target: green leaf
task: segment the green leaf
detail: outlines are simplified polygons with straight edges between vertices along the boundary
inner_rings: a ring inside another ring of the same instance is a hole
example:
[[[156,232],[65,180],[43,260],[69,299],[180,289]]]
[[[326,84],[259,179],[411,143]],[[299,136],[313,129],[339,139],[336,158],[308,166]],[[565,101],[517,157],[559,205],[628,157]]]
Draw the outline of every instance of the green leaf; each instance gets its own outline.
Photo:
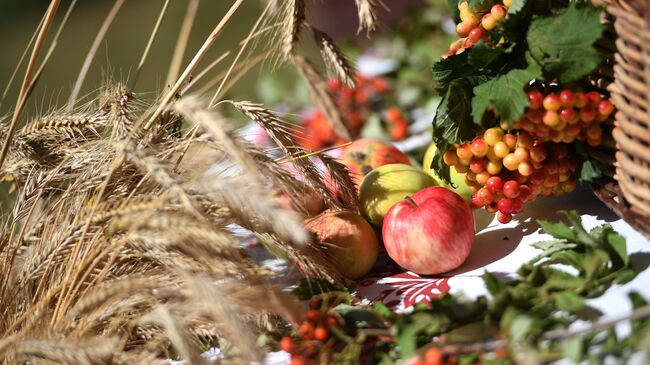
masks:
[[[532,329],[534,328],[535,322],[531,316],[523,314],[519,314],[512,319],[509,326],[509,336],[513,342],[520,342],[526,339],[526,337],[530,334]]]
[[[597,179],[602,178],[603,174],[600,168],[590,160],[584,160],[582,164],[580,165],[579,169],[578,174],[580,181],[589,183],[593,182]]]
[[[519,119],[524,113],[525,109],[528,105],[528,98],[523,88],[533,79],[541,77],[540,68],[534,65],[525,69],[513,69],[474,88],[474,97],[472,101],[472,114],[474,123],[480,125],[481,121],[486,110],[494,109],[496,114],[504,120],[512,123]]]
[[[575,244],[566,242],[565,240],[553,240],[551,241],[545,241],[539,242],[532,244],[533,247],[539,249],[543,251],[541,255],[544,256],[549,256],[554,253],[569,249],[575,248],[576,246]],[[550,222],[545,222],[546,225]]]
[[[555,303],[559,310],[564,310],[572,312],[578,311],[584,307],[585,303],[584,298],[576,294],[569,291],[563,291],[565,292],[560,292],[554,295]]]
[[[604,29],[600,22],[600,12],[592,6],[581,6],[573,3],[567,8],[563,9],[555,14],[535,19],[531,24],[527,37],[527,41],[530,52],[538,64],[543,66],[544,72],[548,79],[557,78],[564,83],[579,79],[592,72],[602,61],[601,56],[593,45],[601,36]]]
[[[516,14],[522,10],[525,6],[526,4],[526,0],[513,0],[511,4],[510,8],[508,8],[508,16],[512,16]]]
[[[443,89],[447,87],[451,81],[464,77],[470,74],[472,71],[468,64],[468,54],[471,52],[464,52],[460,54],[446,58],[442,58],[436,62],[434,64],[432,68],[432,78],[437,87]]]
[[[556,238],[565,239],[569,241],[575,241],[576,235],[574,231],[568,226],[564,222],[554,223],[549,221],[541,220],[537,220],[538,223],[542,228],[545,232],[551,235]]]
[[[433,140],[437,147],[437,151],[433,159],[432,166],[437,175],[450,184],[449,167],[445,165],[442,159],[443,153],[448,149],[451,144],[464,142],[470,140],[474,134],[472,129],[470,112],[471,108],[472,90],[475,83],[485,78],[465,78],[456,80],[450,83],[437,108],[433,123]]]
[[[584,350],[584,346],[582,338],[578,337],[572,337],[561,342],[562,353],[564,358],[567,358],[577,362],[581,361],[583,356]]]
[[[626,241],[624,237],[617,233],[613,231],[607,233],[607,235],[605,239],[607,243],[622,262],[624,267],[629,264],[629,257],[627,253]],[[611,227],[609,225],[610,229],[611,231]]]
[[[497,279],[493,275],[486,271],[485,271],[482,277],[489,293],[493,296],[497,296],[503,289],[507,287],[507,285],[506,284],[501,282]]]

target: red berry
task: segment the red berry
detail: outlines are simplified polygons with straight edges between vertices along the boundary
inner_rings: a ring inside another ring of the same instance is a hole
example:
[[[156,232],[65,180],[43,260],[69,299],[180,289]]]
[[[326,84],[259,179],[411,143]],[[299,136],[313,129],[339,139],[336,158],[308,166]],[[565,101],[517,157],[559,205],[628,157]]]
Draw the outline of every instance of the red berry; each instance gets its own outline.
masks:
[[[478,198],[477,194],[472,194],[470,198],[470,202],[473,207],[475,208],[479,208],[484,206],[483,202]]]
[[[307,363],[307,362],[303,357],[299,356],[292,356],[291,358],[290,365],[306,365]]]
[[[501,198],[497,203],[497,207],[499,211],[505,214],[511,214],[512,212],[513,204],[513,200],[508,198]]]
[[[575,109],[568,107],[570,108],[565,108],[561,110],[559,114],[560,120],[564,122],[569,123],[576,119],[577,115]]]
[[[580,117],[584,122],[589,123],[595,120],[597,115],[596,110],[592,107],[586,107],[580,110]]]
[[[487,189],[491,192],[496,194],[501,192],[503,188],[503,181],[500,177],[496,176],[492,176],[494,177],[489,178],[486,184]]]
[[[424,365],[441,365],[443,362],[443,356],[440,350],[436,348],[430,348],[425,352],[424,361]]]
[[[468,38],[474,42],[477,42],[485,37],[487,33],[484,29],[480,27],[476,27],[469,32],[468,37]]]
[[[482,188],[480,189],[479,189],[476,195],[479,202],[483,205],[487,205],[493,202],[493,194],[486,188]]]
[[[549,93],[543,100],[543,105],[546,110],[557,111],[559,110],[561,106],[561,102],[558,96],[554,93]]]
[[[329,337],[329,332],[327,328],[320,326],[315,329],[314,334],[314,338],[319,341],[323,342],[327,340]]]
[[[470,165],[470,169],[473,173],[477,174],[482,172],[485,171],[486,165],[486,161],[483,159],[477,158],[479,159],[475,158],[471,160]]]
[[[516,181],[512,180],[508,180],[510,181],[505,182],[503,188],[503,194],[508,198],[514,199],[515,198],[519,196],[520,192],[520,184]]]
[[[487,143],[481,138],[477,138],[472,141],[471,146],[471,150],[475,157],[484,157],[487,153],[489,149],[489,147]]]
[[[505,224],[509,223],[512,219],[512,215],[510,214],[505,214],[499,211],[497,214],[497,219],[500,223]]]
[[[335,316],[331,315],[327,315],[325,323],[330,327],[334,327],[338,326],[338,320]]]
[[[306,317],[307,321],[314,323],[318,322],[319,321],[321,317],[321,313],[317,310],[310,310],[306,312]]]
[[[297,348],[292,338],[287,336],[281,339],[279,344],[281,349],[284,351],[288,352],[289,354],[293,354],[297,352]]]
[[[503,5],[499,4],[494,4],[496,5],[493,5],[490,11],[495,21],[498,22],[502,21],[505,17],[507,12]]]
[[[312,300],[311,298],[309,305],[310,309],[314,310],[319,308],[320,306],[320,301],[317,299],[313,298]]]
[[[598,113],[605,116],[608,116],[613,113],[614,109],[614,105],[608,100],[602,100],[598,105]]]
[[[308,341],[313,339],[314,333],[314,328],[313,324],[307,322],[303,322],[300,326],[298,332],[299,334],[303,339]]]
[[[565,89],[559,94],[560,101],[563,107],[573,107],[575,103],[576,99],[574,93],[570,90]]]
[[[532,109],[539,109],[543,104],[544,95],[538,90],[533,90],[528,93],[529,107]]]
[[[512,212],[512,214],[516,214],[520,213],[523,209],[523,200],[520,194],[520,197],[516,199],[513,199]]]
[[[589,103],[594,107],[598,105],[602,99],[601,95],[597,92],[593,91],[592,92],[588,92],[586,95],[589,100]]]
[[[579,93],[575,93],[575,102],[574,106],[577,108],[582,108],[586,106],[588,104],[589,100],[585,94],[581,92],[577,92]]]
[[[397,107],[390,107],[392,108],[388,108],[386,112],[387,113],[386,116],[389,121],[394,121],[398,120],[402,118],[402,114],[399,108]]]

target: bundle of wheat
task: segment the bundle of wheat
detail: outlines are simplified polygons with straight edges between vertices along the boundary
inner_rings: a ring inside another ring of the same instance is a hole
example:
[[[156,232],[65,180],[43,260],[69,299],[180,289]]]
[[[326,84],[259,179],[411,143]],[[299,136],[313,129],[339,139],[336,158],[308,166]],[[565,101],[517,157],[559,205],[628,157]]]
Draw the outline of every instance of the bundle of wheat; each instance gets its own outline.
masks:
[[[240,57],[249,42],[265,32],[256,29],[286,14],[282,48],[312,85],[316,98],[329,98],[321,90],[324,83],[314,66],[296,52],[301,27],[306,26],[303,0],[294,0],[274,13],[270,3],[245,41],[227,73],[216,78],[219,85],[210,103],[205,95],[186,96],[198,79],[188,80],[243,0],[237,0],[181,74],[178,67],[198,1],[189,1],[187,20],[176,47],[182,49],[170,72],[173,86],[154,101],[140,100],[130,84],[104,85],[96,101],[78,107],[74,90],[67,108],[34,119],[19,130],[23,105],[48,60],[34,67],[60,1],[53,0],[35,38],[32,54],[11,123],[2,129],[3,151],[0,161],[0,176],[14,183],[18,196],[0,231],[0,354],[4,363],[67,363],[71,364],[154,363],[175,353],[194,365],[206,361],[198,355],[208,345],[232,343],[231,359],[252,360],[260,358],[255,335],[281,321],[298,323],[303,309],[296,299],[271,283],[276,273],[252,260],[230,228],[235,225],[248,229],[297,264],[307,275],[333,280],[341,279],[327,260],[322,249],[311,241],[297,215],[280,207],[276,195],[285,194],[300,208],[307,191],[316,190],[331,209],[357,209],[355,189],[344,166],[323,154],[306,151],[293,144],[295,129],[279,115],[255,103],[221,99],[236,68],[247,69]],[[261,125],[283,151],[283,161],[290,161],[304,178],[299,180],[265,151],[241,138],[216,108],[230,105]],[[327,35],[314,29],[314,34],[334,70],[344,80],[351,80],[351,68]],[[366,28],[374,28],[373,1],[357,1]],[[321,159],[339,193],[335,194],[312,159]],[[97,37],[100,41],[124,1],[118,0]],[[153,42],[170,0],[166,0],[149,43]],[[209,169],[215,163],[231,166],[227,174]],[[333,115],[337,113],[331,100],[322,101]],[[81,84],[87,70],[83,70],[76,86]],[[209,72],[211,64],[199,76]]]

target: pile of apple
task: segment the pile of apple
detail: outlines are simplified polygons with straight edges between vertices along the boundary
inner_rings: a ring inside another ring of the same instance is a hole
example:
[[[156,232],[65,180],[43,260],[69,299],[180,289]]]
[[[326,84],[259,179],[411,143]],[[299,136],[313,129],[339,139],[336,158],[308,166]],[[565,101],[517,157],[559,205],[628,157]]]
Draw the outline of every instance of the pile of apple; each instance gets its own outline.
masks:
[[[419,274],[430,275],[442,273],[455,269],[463,263],[469,254],[475,234],[473,214],[467,200],[448,188],[439,184],[433,176],[426,171],[412,166],[408,157],[387,141],[360,139],[343,149],[341,160],[349,169],[357,185],[359,197],[359,211],[337,211],[327,210],[305,220],[305,226],[316,238],[340,273],[348,279],[357,279],[368,273],[374,266],[380,251],[381,242],[390,257],[402,267]]]

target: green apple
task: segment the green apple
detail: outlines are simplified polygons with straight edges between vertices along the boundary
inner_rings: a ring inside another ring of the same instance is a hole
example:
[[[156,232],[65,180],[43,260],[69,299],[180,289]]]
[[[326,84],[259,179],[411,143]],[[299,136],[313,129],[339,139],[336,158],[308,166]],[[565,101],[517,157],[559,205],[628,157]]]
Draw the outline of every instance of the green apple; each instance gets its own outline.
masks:
[[[465,174],[456,172],[455,168],[450,168],[450,174],[451,180],[454,186],[448,184],[438,177],[434,170],[430,167],[436,151],[436,146],[433,142],[428,148],[424,156],[423,165],[423,170],[432,177],[434,178],[438,185],[452,190],[461,196],[467,201],[469,202],[471,195],[473,194],[471,189],[465,182]]]
[[[393,205],[407,197],[427,187],[436,186],[436,182],[433,178],[423,171],[411,166],[403,164],[388,164],[379,167],[373,170],[365,176],[361,184],[359,200],[363,216],[376,226],[381,226],[384,217],[388,211]]]

